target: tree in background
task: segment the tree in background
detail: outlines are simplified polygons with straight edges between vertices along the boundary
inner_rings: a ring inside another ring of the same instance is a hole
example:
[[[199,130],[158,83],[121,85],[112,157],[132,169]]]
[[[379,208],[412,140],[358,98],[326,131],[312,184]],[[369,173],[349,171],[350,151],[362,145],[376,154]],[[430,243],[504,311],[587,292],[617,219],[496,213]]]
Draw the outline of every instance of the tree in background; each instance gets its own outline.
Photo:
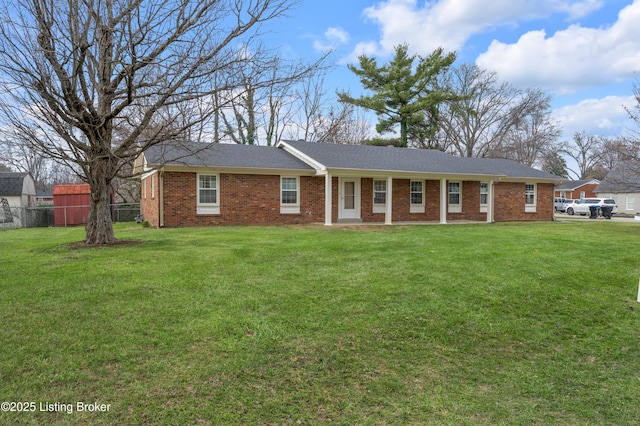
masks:
[[[231,93],[244,83],[236,71],[244,64],[268,69],[271,63],[265,51],[250,49],[263,23],[279,17],[289,9],[294,0],[185,0],[170,2],[163,0],[138,0],[68,1],[30,0],[16,2],[2,1],[4,19],[0,24],[0,114],[6,129],[21,137],[49,158],[75,165],[91,188],[90,207],[85,241],[89,244],[108,244],[115,241],[109,207],[109,186],[113,179],[126,173],[126,165],[148,148],[159,143],[181,139],[192,128],[211,119],[220,105],[200,102],[220,91]],[[201,108],[198,114],[187,113],[195,103]],[[113,138],[115,128],[119,128],[123,137]],[[253,81],[256,87],[273,82]]]
[[[456,59],[455,53],[444,54],[441,48],[436,50],[428,57],[409,56],[407,44],[396,47],[394,57],[389,64],[378,66],[376,59],[363,55],[359,57],[359,68],[349,64],[349,69],[359,77],[364,89],[374,94],[356,98],[345,92],[338,92],[339,101],[374,111],[379,119],[376,129],[380,134],[395,131],[396,125],[400,124],[400,137],[403,146],[407,147],[411,136],[421,142],[431,139],[438,129],[438,108],[444,101],[458,98],[454,93],[438,84],[438,76],[447,70]],[[418,62],[414,73],[413,66],[417,57]]]
[[[362,109],[346,103],[333,103],[328,97],[324,89],[324,76],[321,72],[305,80],[298,86],[295,98],[301,101],[294,110],[294,115],[287,132],[287,138],[295,140],[304,140],[312,142],[323,142],[347,144],[361,144],[369,137],[371,126],[365,117]]]
[[[589,135],[585,131],[574,133],[573,139],[572,143],[565,143],[562,152],[575,161],[576,165],[574,168],[569,167],[568,170],[578,179],[585,179],[594,178],[592,175],[594,168],[600,164],[602,152],[602,140],[597,136]]]
[[[497,73],[484,70],[475,65],[463,64],[457,68],[453,68],[442,76],[442,83],[460,94],[464,98],[445,102],[441,114],[441,130],[438,137],[445,148],[454,152],[463,157],[486,157],[497,146],[502,144],[516,115],[512,112],[521,95],[520,91],[516,89],[507,83],[500,83]]]
[[[541,161],[546,153],[553,150],[560,133],[559,127],[551,118],[551,97],[536,89],[520,90],[504,82],[500,82],[497,73],[484,70],[474,65],[464,64],[443,75],[442,84],[450,87],[452,91],[460,94],[461,98],[445,102],[440,115],[441,129],[438,135],[441,146],[464,157],[489,157],[508,158],[530,166]]]
[[[567,164],[565,159],[561,156],[559,152],[547,152],[543,157],[542,161],[541,170],[555,175],[560,177],[569,178],[569,173],[567,169]]]
[[[216,92],[217,103],[227,106],[218,109],[217,115],[220,121],[218,128],[219,140],[242,144],[274,146],[289,129],[294,118],[300,109],[305,107],[309,99],[299,94],[320,77],[326,68],[324,64],[331,52],[326,52],[313,65],[287,64],[279,58],[274,58],[270,66],[265,68],[263,64],[239,64],[236,74],[241,77],[241,86],[232,91]]]
[[[531,167],[540,162],[546,153],[560,150],[556,143],[561,133],[559,126],[551,119],[551,97],[537,89],[527,89],[519,101],[511,110],[510,124],[507,128],[505,138],[490,151],[489,156],[510,159]]]
[[[77,173],[69,166],[56,163],[34,148],[32,144],[27,140],[22,139],[20,134],[12,134],[9,132],[0,136],[0,161],[10,166],[15,171],[30,173],[35,182],[36,188],[41,190],[52,189],[55,184],[77,182]]]

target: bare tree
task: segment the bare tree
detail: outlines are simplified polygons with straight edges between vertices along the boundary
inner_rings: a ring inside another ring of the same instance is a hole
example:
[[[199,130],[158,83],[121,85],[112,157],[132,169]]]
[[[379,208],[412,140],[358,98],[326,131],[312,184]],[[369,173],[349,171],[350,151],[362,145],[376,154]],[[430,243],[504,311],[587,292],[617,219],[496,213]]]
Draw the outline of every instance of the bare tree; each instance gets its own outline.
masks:
[[[551,119],[551,98],[538,89],[528,89],[521,100],[511,110],[508,129],[500,144],[495,147],[489,155],[495,157],[508,158],[531,167],[543,161],[546,153],[555,150],[556,142],[561,133],[559,126]]]
[[[640,143],[622,135],[608,138],[601,138],[601,147],[600,160],[603,167],[607,170],[612,170],[617,167],[620,163],[640,158]]]
[[[481,69],[475,65],[464,64],[444,76],[443,84],[448,86],[461,95],[461,99],[446,102],[440,114],[441,130],[439,134],[439,143],[442,148],[466,157],[492,157],[509,158],[530,166],[541,161],[544,155],[556,141],[560,133],[559,127],[551,120],[550,97],[537,89],[519,90],[507,83],[500,82],[497,73]]]
[[[317,142],[324,142],[346,144],[362,144],[370,135],[373,127],[368,121],[365,116],[364,110],[349,104],[336,102],[336,100],[328,95],[324,89],[324,73],[318,73],[298,86],[294,96],[297,101],[293,109],[292,121],[286,130],[287,138]]]
[[[20,135],[13,134],[10,131],[3,134],[0,140],[0,161],[12,166],[17,171],[30,173],[39,189],[44,186],[48,171],[51,167],[50,161],[39,152],[33,150],[28,142],[21,139]]]
[[[586,179],[590,177],[590,172],[601,162],[602,144],[601,138],[592,135],[588,135],[583,131],[574,134],[572,143],[565,143],[562,152],[574,160],[577,166],[573,168],[568,167],[568,170],[578,179]]]
[[[368,138],[370,138],[374,128],[366,118],[363,109],[350,105],[340,103],[338,104],[333,104],[325,111],[317,116],[311,140],[319,142],[325,142],[356,145],[365,143]]]
[[[453,88],[453,90],[464,97],[460,100],[446,102],[440,116],[440,143],[445,149],[449,149],[464,157],[486,157],[491,150],[502,143],[513,120],[513,106],[520,97],[520,92],[508,84],[499,82],[497,73],[484,70],[475,65],[464,64],[445,75],[444,84]]]
[[[0,140],[0,160],[17,171],[30,173],[34,179],[37,189],[51,189],[56,183],[73,183],[77,181],[77,173],[73,168],[68,165],[56,163],[35,148],[29,141],[24,139],[22,134],[15,129],[9,128],[4,131]]]
[[[91,205],[86,234],[87,244],[107,244],[115,241],[109,209],[109,185],[114,178],[126,174],[126,164],[154,144],[179,139],[192,127],[210,120],[215,112],[214,102],[197,115],[185,115],[185,107],[218,91],[230,92],[241,85],[236,71],[242,63],[265,64],[263,51],[249,49],[264,23],[283,15],[296,0],[183,0],[172,2],[161,0],[8,0],[2,2],[4,15],[0,28],[0,114],[6,125],[16,129],[33,145],[50,158],[76,165],[91,188]],[[127,137],[113,139],[114,128],[119,128]]]

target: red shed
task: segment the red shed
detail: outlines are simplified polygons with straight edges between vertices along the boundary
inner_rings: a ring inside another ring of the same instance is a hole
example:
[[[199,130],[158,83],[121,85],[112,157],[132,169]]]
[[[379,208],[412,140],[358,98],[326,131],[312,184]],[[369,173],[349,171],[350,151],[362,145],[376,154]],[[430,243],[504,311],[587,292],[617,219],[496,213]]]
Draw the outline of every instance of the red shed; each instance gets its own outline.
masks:
[[[60,184],[54,186],[53,192],[54,212],[54,226],[65,226],[86,224],[88,219],[90,202],[90,186],[87,184]],[[111,188],[111,201],[113,204],[113,191]]]

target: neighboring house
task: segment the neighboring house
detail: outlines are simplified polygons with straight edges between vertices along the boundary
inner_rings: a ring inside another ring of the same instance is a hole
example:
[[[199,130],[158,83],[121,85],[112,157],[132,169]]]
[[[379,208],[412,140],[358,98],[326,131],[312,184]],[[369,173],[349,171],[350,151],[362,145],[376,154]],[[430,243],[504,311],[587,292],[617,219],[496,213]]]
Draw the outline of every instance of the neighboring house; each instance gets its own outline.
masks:
[[[326,224],[358,222],[385,223],[472,221],[500,222],[513,221],[553,221],[553,189],[563,179],[509,160],[454,157],[441,151],[355,145],[281,141],[276,148],[246,145],[187,143],[178,146],[162,145],[152,147],[141,156],[136,165],[142,172],[141,202],[143,218],[156,227],[169,227],[219,225],[320,223]]]
[[[596,190],[598,197],[607,197],[616,200],[620,214],[636,214],[640,213],[640,163],[628,163],[622,164],[609,172],[603,180]]]
[[[0,172],[0,199],[6,199],[5,208],[0,204],[0,222],[1,226],[20,227],[28,226],[27,221],[26,208],[35,207],[36,196],[35,181],[29,173],[17,172]],[[6,210],[8,204],[10,212]]]
[[[580,180],[566,181],[556,185],[554,196],[560,198],[573,199],[592,198],[597,196],[595,190],[600,183],[600,181],[596,179],[592,179],[588,180]]]
[[[36,202],[37,206],[52,206],[53,204],[53,195],[52,190],[37,190],[36,193]]]

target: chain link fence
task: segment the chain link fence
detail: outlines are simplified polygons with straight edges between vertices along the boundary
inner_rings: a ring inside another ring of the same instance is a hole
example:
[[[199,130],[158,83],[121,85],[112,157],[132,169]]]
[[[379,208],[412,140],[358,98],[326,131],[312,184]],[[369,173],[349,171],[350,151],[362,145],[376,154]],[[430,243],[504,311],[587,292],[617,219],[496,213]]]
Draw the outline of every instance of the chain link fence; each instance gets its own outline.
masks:
[[[0,208],[0,228],[19,228],[24,227],[29,228],[59,226],[69,226],[82,225],[86,224],[89,210],[89,206],[64,206],[60,207],[48,206],[40,206],[38,207],[9,207],[11,213],[9,214]],[[140,204],[125,203],[111,205],[112,218],[113,222],[134,222],[140,214]]]

